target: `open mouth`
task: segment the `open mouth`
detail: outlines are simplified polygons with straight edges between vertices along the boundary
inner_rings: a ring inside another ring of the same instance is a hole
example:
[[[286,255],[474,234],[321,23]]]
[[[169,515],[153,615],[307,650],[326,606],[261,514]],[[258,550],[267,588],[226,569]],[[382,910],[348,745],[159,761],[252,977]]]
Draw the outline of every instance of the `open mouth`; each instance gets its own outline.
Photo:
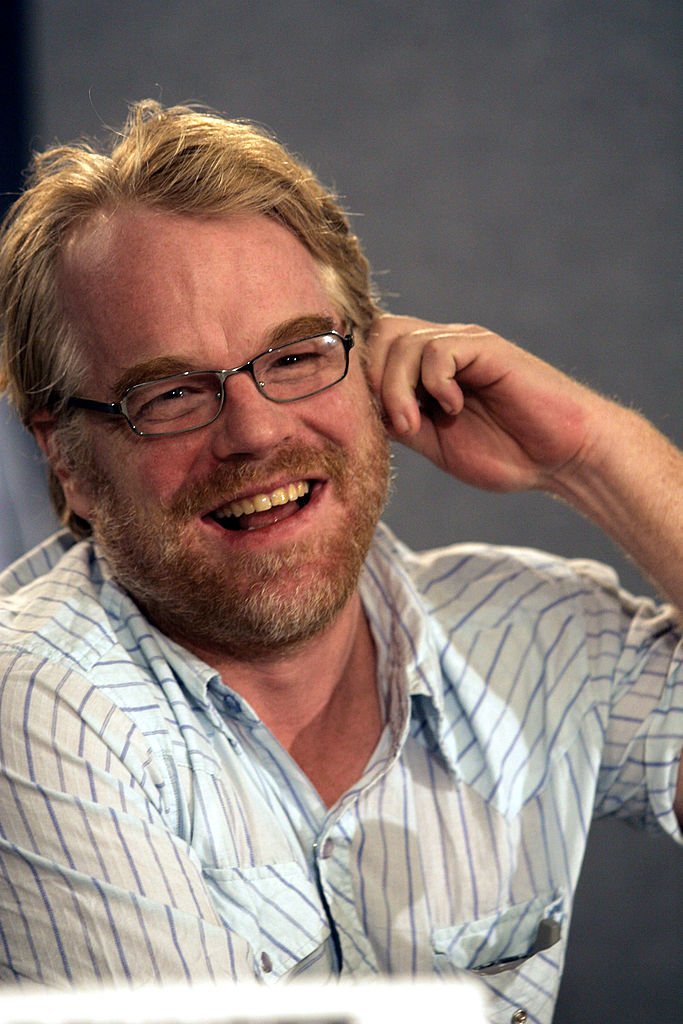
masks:
[[[232,531],[247,531],[263,528],[290,517],[306,506],[310,500],[312,492],[311,481],[299,480],[267,492],[262,492],[230,502],[210,513],[209,517],[224,529]]]

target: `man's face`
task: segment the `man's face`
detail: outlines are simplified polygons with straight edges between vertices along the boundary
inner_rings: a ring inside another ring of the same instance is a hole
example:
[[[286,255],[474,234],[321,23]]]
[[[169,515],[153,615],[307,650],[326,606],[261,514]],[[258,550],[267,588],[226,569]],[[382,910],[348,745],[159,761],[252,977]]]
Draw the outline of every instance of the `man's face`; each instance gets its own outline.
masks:
[[[311,636],[329,622],[350,597],[387,492],[388,442],[354,351],[348,376],[330,390],[290,404],[276,404],[264,399],[246,373],[227,378],[225,407],[215,423],[185,435],[147,439],[135,436],[123,420],[88,414],[90,455],[66,488],[72,509],[90,521],[119,581],[168,635],[204,653],[217,652],[240,658],[259,657]],[[96,217],[72,239],[65,253],[63,281],[68,313],[87,352],[89,374],[81,393],[107,402],[120,399],[122,386],[189,369],[222,369],[240,365],[277,341],[281,343],[343,325],[308,251],[290,232],[270,219],[259,216],[205,219],[131,210]],[[230,517],[231,503],[273,497],[288,499],[266,511]]]

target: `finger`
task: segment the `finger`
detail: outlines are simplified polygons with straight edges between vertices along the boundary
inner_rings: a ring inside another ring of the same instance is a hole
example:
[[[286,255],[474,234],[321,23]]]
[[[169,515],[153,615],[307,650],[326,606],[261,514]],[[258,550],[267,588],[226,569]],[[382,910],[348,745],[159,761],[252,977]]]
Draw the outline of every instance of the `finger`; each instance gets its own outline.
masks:
[[[454,416],[463,410],[464,396],[455,376],[459,368],[457,352],[458,344],[467,339],[462,324],[439,328],[431,326],[414,330],[393,345],[387,354],[381,393],[383,404],[393,428],[398,434],[415,433],[420,427],[420,397],[429,396],[447,415]]]
[[[422,355],[424,340],[420,331],[415,331],[394,339],[386,354],[379,391],[379,396],[390,428],[398,435],[415,433],[419,428],[421,415],[416,393],[420,382]]]
[[[368,334],[366,345],[365,366],[367,377],[373,390],[380,396],[387,357],[395,343],[410,332],[414,327],[418,326],[418,322],[410,318],[386,314],[382,314],[374,322]]]
[[[458,368],[457,345],[460,335],[457,331],[451,329],[433,334],[423,347],[420,374],[421,383],[424,389],[440,406],[444,412],[450,415],[456,415],[463,409],[464,397],[456,379]]]

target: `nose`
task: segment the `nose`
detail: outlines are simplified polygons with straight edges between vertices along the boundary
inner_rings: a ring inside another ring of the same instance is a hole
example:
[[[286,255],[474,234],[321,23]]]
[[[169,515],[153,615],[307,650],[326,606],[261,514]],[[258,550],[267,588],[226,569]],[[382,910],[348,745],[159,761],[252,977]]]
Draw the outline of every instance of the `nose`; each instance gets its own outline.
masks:
[[[208,429],[213,431],[213,450],[216,458],[222,460],[232,457],[264,456],[291,436],[292,415],[289,404],[274,403],[264,398],[248,373],[238,373],[228,377],[225,382],[225,401],[219,417]]]

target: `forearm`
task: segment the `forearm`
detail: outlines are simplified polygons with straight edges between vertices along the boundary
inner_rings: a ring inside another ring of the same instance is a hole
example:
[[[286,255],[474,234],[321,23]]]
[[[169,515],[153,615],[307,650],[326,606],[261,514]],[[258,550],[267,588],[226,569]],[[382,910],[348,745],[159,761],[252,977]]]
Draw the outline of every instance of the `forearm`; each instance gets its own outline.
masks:
[[[610,535],[653,581],[662,594],[683,611],[683,454],[639,414],[595,396],[591,416],[594,426],[588,453],[570,467],[553,477],[548,489],[574,506]]]

